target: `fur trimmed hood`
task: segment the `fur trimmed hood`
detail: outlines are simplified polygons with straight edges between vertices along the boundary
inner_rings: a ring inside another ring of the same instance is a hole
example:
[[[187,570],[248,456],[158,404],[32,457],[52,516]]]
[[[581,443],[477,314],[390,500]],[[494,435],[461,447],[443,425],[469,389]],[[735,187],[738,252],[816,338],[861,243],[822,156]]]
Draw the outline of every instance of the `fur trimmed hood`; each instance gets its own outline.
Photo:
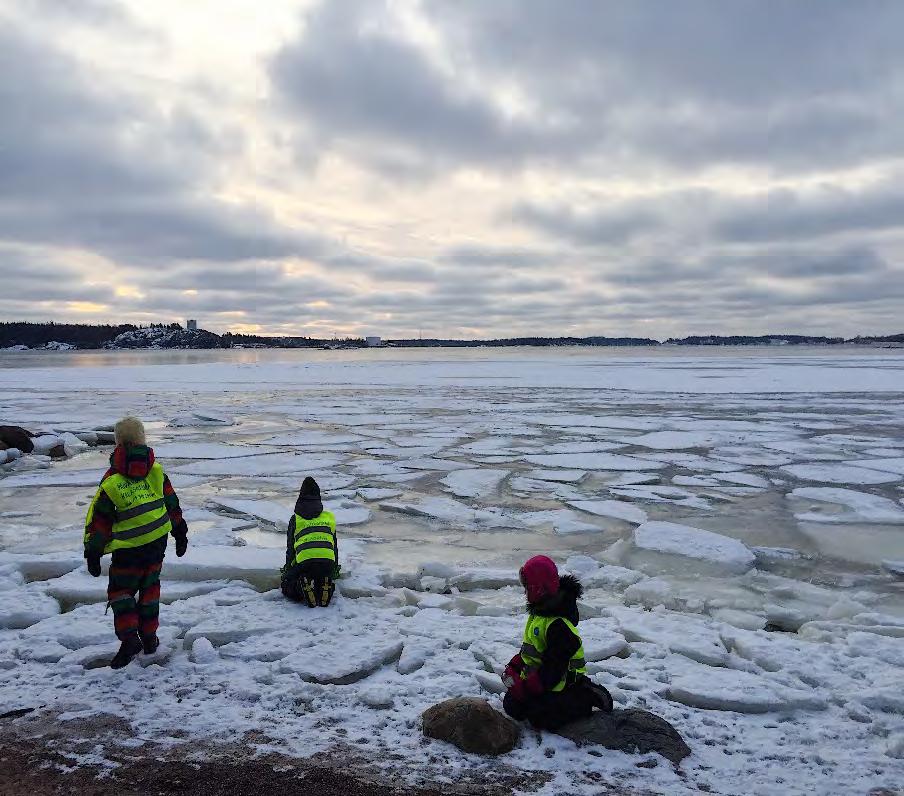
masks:
[[[528,603],[527,610],[534,615],[549,617],[564,617],[576,625],[579,620],[579,614],[577,606],[577,602],[583,594],[583,587],[579,580],[573,575],[562,575],[559,579],[559,588],[556,594],[543,597],[534,603]]]

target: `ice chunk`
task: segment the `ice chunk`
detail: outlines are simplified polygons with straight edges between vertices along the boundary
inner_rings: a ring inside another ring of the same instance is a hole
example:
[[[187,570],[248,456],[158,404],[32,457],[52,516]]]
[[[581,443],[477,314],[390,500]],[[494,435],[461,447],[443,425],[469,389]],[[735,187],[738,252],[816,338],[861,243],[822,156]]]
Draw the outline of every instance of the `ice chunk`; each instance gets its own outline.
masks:
[[[799,479],[827,483],[850,484],[864,484],[862,485],[892,483],[901,480],[901,475],[889,472],[882,472],[848,464],[822,463],[809,463],[805,464],[782,466],[781,470]]]
[[[358,496],[365,500],[372,501],[377,501],[384,500],[400,496],[403,493],[399,490],[388,488],[361,488],[356,491]]]
[[[488,528],[517,527],[518,523],[501,512],[492,510],[473,509],[466,505],[450,498],[435,496],[417,496],[405,501],[384,501],[379,504],[381,509],[439,520],[449,523],[471,524]]]
[[[639,500],[654,502],[671,503],[692,508],[709,509],[710,505],[706,500],[676,486],[629,486],[627,487],[609,487],[612,494]]]
[[[639,526],[634,531],[633,541],[636,548],[641,551],[689,559],[705,564],[705,568],[710,571],[727,574],[741,574],[752,568],[755,563],[755,556],[745,545],[735,539],[701,529],[669,522],[653,521]]]
[[[219,657],[218,653],[211,642],[205,636],[199,636],[193,639],[191,647],[190,659],[197,664],[209,664],[215,662]]]
[[[688,706],[710,710],[731,711],[742,713],[763,713],[775,711],[810,710],[820,710],[826,707],[825,700],[814,691],[790,688],[764,676],[742,671],[707,668],[700,669],[699,673],[685,674],[674,677],[667,690],[667,698]]]
[[[235,421],[232,417],[214,412],[202,411],[195,411],[179,415],[171,419],[167,425],[174,428],[188,427],[223,426],[235,425]]]
[[[88,450],[89,445],[70,432],[65,432],[60,435],[60,440],[63,444],[66,456],[71,457],[77,454]]]
[[[720,481],[763,489],[770,487],[770,482],[761,476],[755,474],[742,472],[729,472],[725,473],[717,472],[712,474],[712,478]]]
[[[551,510],[530,512],[519,515],[524,524],[534,528],[540,528],[551,525],[555,533],[562,535],[574,533],[597,532],[603,530],[598,526],[589,524],[581,520],[579,515],[568,509]]]
[[[582,581],[586,588],[599,588],[624,589],[644,579],[645,575],[634,570],[615,565],[607,565],[584,577]]]
[[[55,434],[42,434],[32,438],[33,450],[34,453],[46,455],[54,448],[61,444],[61,438]]]
[[[249,476],[266,476],[292,474],[306,474],[312,471],[330,469],[344,461],[341,457],[327,454],[300,453],[276,453],[245,456],[231,458],[197,461],[172,468],[172,472],[190,475]]]
[[[729,653],[714,626],[703,619],[688,615],[673,613],[640,612],[636,610],[613,608],[606,610],[614,616],[624,637],[631,642],[645,642],[657,644],[669,650],[699,663],[714,667],[727,666],[730,660]]]
[[[74,554],[70,552],[51,552],[32,554],[0,551],[0,566],[13,566],[28,580],[47,580],[58,577],[84,566],[84,559],[81,554]]]
[[[472,498],[483,497],[496,492],[500,483],[508,474],[509,470],[495,469],[468,469],[451,472],[442,479],[442,483],[454,494],[459,497]]]
[[[901,475],[904,475],[904,457],[891,457],[889,458],[881,458],[846,461],[845,464]]]
[[[554,470],[534,469],[525,473],[524,477],[535,480],[560,482],[569,483],[576,483],[582,480],[587,474],[587,470]]]
[[[18,629],[30,627],[49,617],[60,614],[60,607],[57,601],[43,592],[38,584],[31,584],[16,590],[13,600],[8,593],[3,593],[6,599],[0,600],[0,628],[9,629]]]
[[[256,446],[238,445],[216,442],[186,442],[178,441],[159,443],[153,446],[155,455],[159,460],[172,459],[186,459],[205,460],[242,458],[250,456],[279,453],[284,449],[277,447],[260,445]]]
[[[216,497],[209,501],[214,505],[224,508],[241,515],[256,518],[274,526],[281,527],[286,527],[294,511],[293,504],[288,501],[280,502],[269,500],[229,498]]]
[[[625,501],[613,500],[579,500],[569,502],[568,505],[591,514],[622,520],[630,523],[641,524],[647,521],[647,513],[641,509]]]
[[[850,511],[837,513],[809,512],[795,514],[795,518],[802,521],[836,523],[855,523],[859,522],[892,523],[904,522],[904,509],[890,499],[851,489],[824,487],[803,487],[792,490],[788,497],[846,506]]]
[[[482,689],[483,688],[487,693],[501,695],[507,691],[498,674],[481,671],[474,671],[473,676]]]
[[[572,573],[580,579],[582,579],[588,575],[599,570],[601,565],[599,561],[587,555],[574,555],[567,559],[563,568],[567,572]]]
[[[247,546],[203,545],[190,543],[186,555],[180,558],[167,556],[164,571],[170,579],[186,581],[206,581],[219,579],[226,580],[231,579],[244,581],[265,588],[272,588],[279,584],[279,569],[285,562],[285,551],[281,548],[262,548]]]
[[[416,639],[410,639],[404,642],[404,647],[397,664],[396,669],[399,674],[406,675],[413,673],[423,667],[427,659],[435,650],[434,646],[425,641]]]
[[[300,651],[282,659],[278,665],[281,672],[296,675],[306,681],[324,684],[343,685],[354,683],[367,677],[385,665],[396,662],[400,657],[404,646],[402,641],[386,640],[384,636],[357,636],[340,633],[337,637]]]
[[[428,458],[403,459],[398,462],[399,466],[408,469],[451,472],[455,470],[468,469],[472,466],[464,463],[446,459],[434,458]]]
[[[359,692],[359,699],[364,705],[373,709],[386,709],[394,706],[394,694],[393,689],[386,685],[373,685],[361,689]]]
[[[606,453],[563,453],[557,454],[529,455],[525,457],[527,462],[545,467],[558,467],[571,469],[633,471],[665,468],[665,464],[660,462],[654,462],[630,456]]]

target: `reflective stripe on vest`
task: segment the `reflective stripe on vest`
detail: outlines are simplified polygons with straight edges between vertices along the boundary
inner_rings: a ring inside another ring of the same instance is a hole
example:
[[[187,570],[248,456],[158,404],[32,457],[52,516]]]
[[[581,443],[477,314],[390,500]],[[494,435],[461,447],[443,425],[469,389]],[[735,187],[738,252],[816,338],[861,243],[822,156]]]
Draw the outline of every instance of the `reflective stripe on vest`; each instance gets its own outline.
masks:
[[[577,629],[569,620],[563,617],[544,617],[530,614],[525,627],[523,642],[520,652],[525,668],[522,672],[522,678],[526,678],[541,665],[543,655],[547,648],[547,633],[551,624],[558,620],[563,621],[579,641],[579,647],[570,659],[566,676],[551,690],[555,692],[561,691],[578,677],[586,672],[583,646]]]
[[[335,542],[336,524],[334,515],[328,511],[323,511],[316,518],[305,519],[296,514],[295,519],[294,545],[295,563],[299,564],[305,561],[316,559],[336,561],[336,547]]]
[[[95,505],[102,493],[106,494],[114,504],[115,514],[111,541],[104,547],[104,554],[118,549],[139,547],[150,543],[168,534],[172,527],[166,507],[163,490],[165,476],[163,468],[155,462],[144,479],[133,479],[116,473],[103,480],[89,509],[87,523],[91,522]]]

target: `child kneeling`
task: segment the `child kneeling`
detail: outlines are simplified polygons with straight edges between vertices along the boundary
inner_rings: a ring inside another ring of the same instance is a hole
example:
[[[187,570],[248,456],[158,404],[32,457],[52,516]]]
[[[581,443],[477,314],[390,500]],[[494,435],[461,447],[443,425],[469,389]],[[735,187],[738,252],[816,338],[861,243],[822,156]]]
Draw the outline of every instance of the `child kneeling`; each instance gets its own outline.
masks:
[[[305,477],[287,531],[286,565],[281,570],[281,590],[286,597],[293,601],[304,602],[311,607],[325,607],[329,605],[335,589],[335,579],[339,576],[338,548],[335,516],[330,512],[324,510],[318,485],[312,477]]]
[[[503,709],[515,720],[527,720],[538,729],[555,730],[566,724],[590,716],[595,708],[608,712],[613,708],[611,694],[604,688],[596,684],[586,676],[583,646],[577,627],[579,620],[577,602],[583,590],[579,581],[571,575],[559,576],[555,563],[547,556],[536,556],[527,561],[520,571],[521,582],[526,591],[528,616],[520,653],[513,658],[505,669],[503,680],[508,689],[503,701]]]

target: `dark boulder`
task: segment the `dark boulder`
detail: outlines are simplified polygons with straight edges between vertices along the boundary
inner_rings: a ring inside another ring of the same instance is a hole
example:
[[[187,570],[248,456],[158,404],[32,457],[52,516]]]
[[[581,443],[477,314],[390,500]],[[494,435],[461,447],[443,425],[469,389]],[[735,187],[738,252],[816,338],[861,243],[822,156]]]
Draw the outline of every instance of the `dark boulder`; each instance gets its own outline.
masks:
[[[34,448],[31,438],[33,435],[25,429],[17,426],[0,426],[0,440],[8,447],[16,448],[25,453],[31,453]]]
[[[520,735],[520,727],[504,715],[491,707],[487,701],[476,698],[462,697],[444,701],[426,710],[422,716],[424,734],[428,737],[449,742],[466,752],[484,755],[495,755],[504,754],[512,750]]]
[[[66,458],[67,456],[64,445],[61,442],[49,450],[47,455],[54,459]]]
[[[594,713],[592,717],[561,727],[556,733],[573,741],[580,746],[599,745],[628,753],[657,753],[676,764],[692,752],[676,729],[667,721],[647,711],[634,709],[624,710],[615,709],[612,713]]]

